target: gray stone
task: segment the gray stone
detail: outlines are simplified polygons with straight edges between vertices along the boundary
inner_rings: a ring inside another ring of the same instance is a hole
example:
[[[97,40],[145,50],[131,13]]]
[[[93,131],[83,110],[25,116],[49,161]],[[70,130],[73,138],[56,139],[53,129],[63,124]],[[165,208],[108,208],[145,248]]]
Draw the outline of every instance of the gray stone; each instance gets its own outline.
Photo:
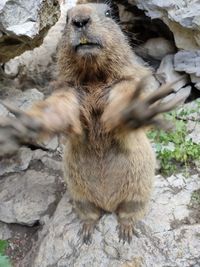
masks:
[[[27,51],[21,55],[12,59],[5,64],[5,74],[15,76],[17,73],[19,78],[22,76],[31,77],[32,80],[44,82],[45,77],[44,72],[47,76],[51,75],[56,77],[55,62],[54,58],[57,50],[58,45],[61,39],[66,20],[66,16],[67,10],[75,4],[75,0],[70,0],[72,1],[67,1],[61,5],[61,15],[59,19],[55,25],[50,29],[44,39],[42,44],[31,51]]]
[[[27,172],[16,174],[11,175],[0,180],[0,221],[8,223],[16,223],[21,224],[32,225],[38,221],[43,222],[43,218],[51,213],[51,208],[54,204],[56,200],[56,192],[55,177],[43,172],[31,170],[28,170]]]
[[[195,85],[196,88],[200,90],[200,50],[195,50],[197,51],[179,51],[175,56],[174,61],[175,69],[178,71],[183,71],[189,74],[190,74],[191,80]]]
[[[24,92],[18,90],[18,94],[9,98],[9,101],[13,103],[16,106],[22,110],[24,110],[24,111],[31,107],[35,102],[39,101],[44,99],[44,94],[39,91],[35,88],[31,89],[29,89]]]
[[[188,224],[184,224],[185,220],[190,217],[190,211],[188,207],[190,202],[192,192],[200,187],[200,180],[199,176],[195,175],[187,179],[180,174],[166,179],[160,176],[157,176],[155,187],[149,211],[145,219],[137,224],[137,229],[140,233],[140,238],[134,237],[131,245],[119,243],[117,231],[117,222],[115,216],[111,215],[104,215],[101,219],[94,233],[92,243],[89,247],[83,244],[78,232],[80,228],[80,223],[75,214],[69,201],[69,197],[67,193],[63,196],[53,216],[45,226],[43,230],[39,235],[38,249],[35,254],[26,258],[24,262],[29,263],[31,258],[32,267],[37,267],[41,266],[45,267],[50,266],[62,267],[69,266],[75,266],[79,267],[86,266],[99,266],[106,267],[131,266],[160,267],[167,266],[174,267],[181,266],[185,267],[194,266],[199,266],[200,262],[200,251],[199,253],[200,240],[198,234],[200,230],[200,223]]]
[[[199,77],[200,77],[200,50],[195,50],[197,51],[179,51],[176,55],[175,53],[174,62],[175,70],[179,71],[183,71],[190,74],[194,74]]]
[[[191,80],[195,85],[195,86],[199,91],[200,89],[200,77],[195,76],[197,75],[191,74],[190,76]]]
[[[187,124],[187,129],[189,133],[187,136],[186,140],[187,138],[187,140],[190,139],[195,143],[200,145],[200,122],[188,121]]]
[[[9,112],[8,111],[1,103],[0,105],[0,116],[7,116]]]
[[[181,74],[174,70],[174,55],[168,55],[163,58],[159,67],[156,73],[156,77],[162,84],[165,83],[170,83],[175,81],[180,80],[180,81],[176,83],[171,87],[176,91],[177,91],[185,85],[186,85],[188,81],[188,77],[185,75]]]
[[[0,240],[6,240],[10,238],[11,236],[11,232],[8,226],[6,226],[8,225],[2,222],[0,222]]]
[[[26,170],[28,167],[32,158],[32,153],[30,149],[25,147],[23,147],[19,149],[18,153],[11,157],[10,158],[4,157],[0,160],[0,176],[3,175],[16,172],[20,172]],[[1,176],[0,178],[1,180]]]
[[[47,149],[52,150],[56,150],[57,149],[59,144],[58,137],[56,136],[54,137],[50,140],[47,140],[43,142],[43,144]]]
[[[200,120],[200,115],[199,111],[200,105],[200,99],[197,99],[193,101],[188,103],[181,106],[177,109],[177,117],[184,120],[188,121],[192,120],[191,121],[199,122]]]
[[[170,41],[160,37],[158,38],[154,38],[147,40],[145,44],[142,45],[135,49],[136,53],[144,57],[149,56],[158,60],[162,60],[163,58],[164,57],[169,54],[174,54],[175,52],[175,48],[173,44]]]
[[[200,24],[199,15],[200,5],[198,1],[194,0],[187,1],[181,0],[177,1],[169,0],[165,1],[155,0],[149,0],[145,1],[139,0],[129,0],[129,3],[135,4],[141,9],[145,10],[146,14],[153,19],[158,18],[162,20],[166,24],[167,24],[171,31],[173,32],[176,45],[179,49],[191,50],[198,49],[200,45],[200,32],[199,28]]]
[[[45,1],[39,0],[15,0],[11,1],[7,0],[2,0],[0,7],[0,30],[5,34],[1,36],[0,43],[0,62],[5,62],[14,57],[20,54],[26,50],[31,49],[41,44],[44,36],[47,31],[56,21],[59,15],[59,4],[52,0]]]
[[[7,96],[6,98],[6,102],[22,110],[26,110],[29,108],[36,102],[44,99],[44,94],[39,91],[35,88],[31,89],[29,89],[23,92],[23,91],[11,88],[11,89],[6,88],[6,92]],[[0,115],[4,116],[8,114],[8,113],[5,107],[3,107],[0,103]]]

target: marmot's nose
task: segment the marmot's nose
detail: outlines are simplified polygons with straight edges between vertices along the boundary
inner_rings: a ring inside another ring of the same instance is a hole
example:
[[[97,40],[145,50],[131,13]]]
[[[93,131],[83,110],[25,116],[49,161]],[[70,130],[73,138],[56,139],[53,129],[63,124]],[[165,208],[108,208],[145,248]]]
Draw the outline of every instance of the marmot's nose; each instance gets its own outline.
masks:
[[[86,17],[76,17],[72,19],[72,21],[73,25],[77,27],[78,28],[82,28],[88,24],[90,20],[90,17],[88,16]]]

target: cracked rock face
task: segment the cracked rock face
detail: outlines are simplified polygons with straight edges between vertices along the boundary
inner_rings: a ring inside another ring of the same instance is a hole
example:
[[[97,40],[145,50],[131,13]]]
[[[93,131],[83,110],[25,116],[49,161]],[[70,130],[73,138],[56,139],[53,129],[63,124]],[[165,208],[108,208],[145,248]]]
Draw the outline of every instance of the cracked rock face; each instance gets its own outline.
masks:
[[[112,215],[104,215],[101,219],[93,236],[92,244],[88,246],[82,244],[81,237],[77,234],[81,227],[69,201],[69,197],[67,193],[63,196],[53,216],[48,222],[39,234],[40,243],[37,253],[27,258],[25,262],[32,262],[31,266],[35,267],[44,266],[42,267],[53,266],[61,267],[68,266],[78,266],[76,267],[89,266],[115,267],[124,266],[143,266],[147,267],[154,266],[168,266],[172,267],[181,266],[187,267],[192,266],[199,266],[200,262],[200,251],[199,253],[200,240],[199,236],[200,226],[199,222],[191,218],[191,212],[188,207],[192,193],[195,189],[200,188],[200,178],[196,175],[187,179],[181,174],[176,176],[172,176],[166,179],[160,176],[157,176],[155,188],[151,203],[149,212],[144,220],[138,223],[137,229],[140,233],[140,238],[134,237],[130,245],[120,243],[118,239],[117,226],[116,218]]]
[[[199,59],[200,47],[200,5],[199,1],[193,0],[181,0],[177,1],[169,0],[165,1],[155,0],[149,0],[145,1],[139,0],[129,0],[128,2],[133,5],[135,5],[140,9],[144,11],[146,15],[152,19],[159,19],[163,21],[169,28],[173,35],[174,41],[177,49],[180,50],[175,56],[175,70],[180,72],[184,72],[190,75],[191,80],[195,85],[196,89],[200,89]]]
[[[47,173],[40,172],[38,171],[30,170],[20,175],[15,174],[11,175],[5,179],[0,180],[0,221],[8,223],[17,223],[29,225],[32,225],[38,221],[43,221],[46,214],[47,214],[51,204],[55,202],[56,196],[55,177],[50,175]]]
[[[154,190],[148,212],[145,218],[136,224],[136,228],[139,233],[139,238],[134,237],[131,245],[120,243],[118,239],[117,220],[113,214],[103,216],[96,227],[91,245],[84,245],[81,238],[78,234],[81,224],[74,211],[65,185],[62,179],[62,167],[61,158],[62,150],[56,138],[45,144],[47,151],[39,149],[33,150],[24,147],[20,148],[17,154],[12,158],[0,160],[0,239],[7,239],[14,246],[11,225],[28,225],[27,229],[32,229],[39,224],[40,228],[36,232],[36,238],[32,240],[29,230],[26,231],[31,245],[27,248],[21,248],[25,255],[13,266],[20,267],[88,267],[92,266],[99,267],[200,267],[200,231],[199,204],[194,205],[192,201],[194,192],[200,191],[200,181],[199,172],[186,178],[182,173],[168,177],[157,176]],[[188,96],[191,90],[190,84],[182,89],[189,81],[189,75],[198,88],[199,78],[199,45],[198,38],[199,30],[198,9],[199,5],[198,1],[180,1],[137,0],[133,1],[129,0],[132,9],[141,16],[141,9],[151,18],[158,18],[168,25],[174,36],[174,43],[169,32],[160,34],[160,22],[156,21],[150,30],[156,28],[151,37],[144,40],[142,45],[137,47],[137,52],[146,59],[150,58],[151,67],[155,70],[156,76],[149,82],[147,91],[156,90],[161,83],[169,82],[182,76],[186,78],[176,84],[176,94]],[[62,6],[60,20],[49,32],[40,48],[29,51],[5,64],[5,71],[9,74],[17,74],[21,65],[32,76],[39,72],[44,80],[44,71],[54,65],[54,57],[65,20],[66,10],[76,2],[72,0]],[[38,87],[23,91],[5,87],[0,89],[0,98],[6,100],[23,110],[28,109],[34,102],[44,99],[45,91],[40,92]],[[184,105],[184,109],[192,111],[184,113],[178,117],[188,120],[187,128],[192,130],[188,138],[199,144],[199,114],[198,110],[199,102],[194,101]],[[34,14],[36,5],[45,4],[57,10],[57,6],[53,7],[53,1],[27,1],[29,8],[33,3],[34,7],[29,14],[30,20],[19,22],[30,26],[34,24]],[[134,20],[132,15],[120,4],[120,14],[130,26],[129,19],[134,23],[140,19]],[[15,3],[25,3],[25,0],[12,1],[4,0],[0,4],[0,22],[2,19],[2,12],[10,2]],[[0,116],[10,115],[4,106],[0,105]],[[34,26],[27,34],[34,34]],[[14,33],[10,31],[5,32],[9,36]],[[0,39],[5,38],[5,34],[0,34]],[[21,31],[28,29],[22,27],[17,29]],[[20,42],[24,43],[24,39],[20,37]],[[18,22],[12,18],[11,23]],[[0,57],[2,47],[0,42]],[[149,28],[151,19],[147,23]],[[9,24],[5,27],[13,27]],[[138,9],[133,6],[137,5]],[[50,20],[54,18],[50,16]]]
[[[57,1],[53,0],[49,0],[45,1],[41,0],[17,0],[11,1],[7,0],[3,0],[0,4],[0,62],[3,63],[27,50],[33,49],[35,47],[41,44],[44,36],[48,29],[57,21],[59,14],[59,6]]]

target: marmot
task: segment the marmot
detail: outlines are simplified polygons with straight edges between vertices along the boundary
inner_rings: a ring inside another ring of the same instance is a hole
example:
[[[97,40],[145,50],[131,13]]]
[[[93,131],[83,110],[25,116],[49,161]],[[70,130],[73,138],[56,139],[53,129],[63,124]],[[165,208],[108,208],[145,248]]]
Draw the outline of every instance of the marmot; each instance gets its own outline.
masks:
[[[149,69],[140,65],[119,26],[112,17],[112,11],[107,4],[80,4],[68,11],[66,25],[58,57],[58,64],[59,74],[57,86],[58,91],[44,101],[38,103],[29,111],[21,116],[16,112],[22,124],[26,129],[44,134],[62,134],[66,137],[64,157],[64,170],[67,187],[73,201],[76,211],[83,223],[82,233],[84,242],[89,242],[95,225],[104,212],[114,212],[117,216],[119,224],[119,238],[130,243],[134,230],[134,224],[143,217],[150,198],[154,178],[155,162],[155,157],[149,141],[146,136],[144,126],[157,122],[155,116],[174,107],[177,101],[164,104],[157,102],[172,90],[167,86],[144,98],[141,94],[143,82],[150,73]]]

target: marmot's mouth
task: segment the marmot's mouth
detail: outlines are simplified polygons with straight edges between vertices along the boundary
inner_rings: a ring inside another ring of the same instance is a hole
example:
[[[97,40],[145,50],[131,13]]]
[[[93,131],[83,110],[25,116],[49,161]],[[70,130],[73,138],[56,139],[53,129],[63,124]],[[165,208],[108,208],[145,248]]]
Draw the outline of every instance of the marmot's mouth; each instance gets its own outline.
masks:
[[[83,45],[83,43],[79,44],[76,46],[76,50],[81,49],[90,49],[97,48],[101,48],[101,45],[97,43],[93,43],[89,42],[88,43],[84,43]]]

